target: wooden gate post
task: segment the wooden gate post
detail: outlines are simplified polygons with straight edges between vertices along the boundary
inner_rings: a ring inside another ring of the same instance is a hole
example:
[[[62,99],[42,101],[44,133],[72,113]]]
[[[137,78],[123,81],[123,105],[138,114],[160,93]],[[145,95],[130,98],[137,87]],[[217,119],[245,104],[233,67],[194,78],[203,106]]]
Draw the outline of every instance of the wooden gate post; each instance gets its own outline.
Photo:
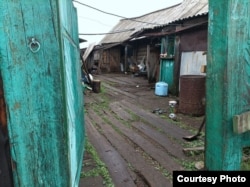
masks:
[[[208,42],[208,56],[207,71],[206,94],[206,135],[205,166],[207,170],[241,170],[242,150],[243,148],[250,145],[250,138],[248,112],[250,108],[250,24],[249,15],[250,17],[250,0],[244,0],[238,1],[234,0],[209,0],[209,19]],[[236,119],[242,119],[247,119],[241,121]],[[235,117],[235,124],[233,122]],[[238,127],[238,129],[233,127]]]

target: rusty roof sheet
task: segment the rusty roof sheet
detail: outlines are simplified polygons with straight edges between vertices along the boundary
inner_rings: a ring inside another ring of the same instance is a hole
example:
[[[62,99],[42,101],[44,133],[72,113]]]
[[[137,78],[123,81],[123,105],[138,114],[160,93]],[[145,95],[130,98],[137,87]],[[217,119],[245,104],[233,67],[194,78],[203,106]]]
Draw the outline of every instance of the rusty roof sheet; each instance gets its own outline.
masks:
[[[122,42],[131,39],[131,35],[139,31],[147,29],[152,29],[165,26],[177,21],[179,21],[190,18],[203,15],[208,14],[208,0],[183,0],[183,2],[179,4],[149,13],[142,16],[126,19],[120,20],[118,24],[114,26],[110,33],[115,32],[114,34],[107,34],[100,42],[100,44],[104,44]]]

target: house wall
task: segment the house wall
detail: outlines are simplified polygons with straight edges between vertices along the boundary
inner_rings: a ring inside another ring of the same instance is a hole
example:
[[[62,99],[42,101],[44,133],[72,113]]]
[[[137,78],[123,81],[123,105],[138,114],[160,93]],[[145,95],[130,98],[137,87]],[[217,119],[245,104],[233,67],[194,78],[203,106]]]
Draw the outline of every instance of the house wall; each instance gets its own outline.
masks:
[[[207,41],[207,26],[203,26],[198,28],[187,31],[180,34],[180,40],[181,38],[180,46],[180,50],[181,54],[180,59],[181,59],[180,64],[180,76],[185,75],[191,74],[196,75],[203,74],[205,73],[201,72],[201,66],[206,65],[206,61]]]
[[[201,70],[203,65],[206,65],[207,37],[207,26],[202,26],[194,29],[188,30],[180,34],[180,65],[179,80],[178,87],[174,87],[179,89],[178,91],[180,95],[179,104],[179,112],[186,114],[195,115],[203,115],[205,110],[205,106],[202,102],[201,98],[205,97],[205,81],[201,81],[201,76],[206,74],[201,72]],[[192,88],[187,90],[187,84]],[[191,78],[183,75],[192,75]],[[195,94],[195,99],[192,100],[192,98]],[[187,91],[189,90],[189,94]]]
[[[158,79],[159,69],[159,65],[160,47],[158,46],[159,47],[156,46],[157,42],[156,40],[144,39],[140,39],[142,40],[136,40],[138,41],[134,42],[133,41],[134,59],[136,59],[137,64],[139,64],[142,62],[147,66],[148,76],[148,78],[149,82],[153,82],[157,80]]]
[[[180,34],[180,49],[182,52],[199,51],[207,51],[207,27],[203,27],[205,28],[197,29],[193,29],[189,31],[184,32]]]
[[[186,74],[190,74],[190,69],[192,69],[192,73],[195,72],[200,72],[196,74],[200,74],[201,69],[201,65],[205,65],[206,63],[206,58],[198,58],[199,63],[194,62],[198,60],[195,60],[198,54],[202,54],[204,51],[204,55],[207,50],[207,33],[208,35],[207,28],[207,24],[202,26],[176,33],[175,40],[175,50],[174,48],[175,54],[174,74],[173,81],[174,79],[173,92],[176,95],[180,94],[179,93],[179,80],[180,76]],[[200,21],[204,22],[207,18],[205,17],[198,21]],[[195,24],[197,22],[192,21],[192,23],[185,23],[189,25],[191,24]],[[190,56],[192,56],[192,57],[185,55],[187,54],[195,54]],[[187,63],[187,60],[191,61],[189,62],[191,63]],[[199,60],[202,59],[202,61]],[[195,65],[198,64],[198,66]]]
[[[136,46],[138,47],[135,49],[136,59],[137,62],[140,62],[144,59],[142,58],[146,58],[147,54],[147,45],[144,43],[142,43]]]
[[[101,72],[105,72],[109,73],[113,72],[117,72],[121,71],[121,65],[120,67],[121,59],[120,47],[118,46],[119,47],[108,48],[110,49],[103,50],[102,54],[100,58],[100,65],[99,65]]]
[[[129,44],[123,45],[117,46],[106,49],[103,49],[100,53],[99,67],[101,72],[105,72],[109,73],[114,72],[129,71],[129,62],[127,61],[132,61],[133,63],[138,65],[142,62],[147,66],[147,70],[149,70],[148,76],[150,82],[158,79],[159,69],[160,46],[156,47],[157,41],[155,40],[156,41],[149,39],[142,39],[134,41],[127,43]],[[125,46],[127,45],[127,52],[125,52]],[[121,64],[123,64],[123,67],[121,67]]]
[[[156,45],[151,45],[150,48],[149,65],[150,63],[150,73],[148,78],[149,80],[149,82],[156,82],[158,80],[160,69],[160,48],[155,46]]]

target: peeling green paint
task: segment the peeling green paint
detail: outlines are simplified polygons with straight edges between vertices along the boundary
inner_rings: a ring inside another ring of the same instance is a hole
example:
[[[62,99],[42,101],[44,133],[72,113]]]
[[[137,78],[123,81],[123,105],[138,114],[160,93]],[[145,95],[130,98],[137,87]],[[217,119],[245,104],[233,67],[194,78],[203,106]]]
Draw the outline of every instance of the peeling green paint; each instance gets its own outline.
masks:
[[[83,96],[80,79],[80,72],[79,45],[77,21],[77,13],[71,0],[44,0],[40,1],[32,0],[18,0],[12,1],[0,2],[0,69],[3,79],[6,104],[8,109],[7,113],[9,134],[11,143],[11,152],[14,165],[13,171],[15,186],[63,186],[78,186],[81,171],[84,142],[84,129]]]
[[[248,111],[250,108],[250,97],[249,93],[250,87],[250,80],[248,75],[250,74],[249,58],[250,24],[249,18],[250,14],[250,4],[249,0],[219,0],[209,0],[209,19],[208,42],[208,60],[207,67],[206,90],[206,138],[205,161],[205,165],[208,170],[240,170],[243,147],[250,145],[250,131],[240,134],[233,132],[233,116],[241,114]]]

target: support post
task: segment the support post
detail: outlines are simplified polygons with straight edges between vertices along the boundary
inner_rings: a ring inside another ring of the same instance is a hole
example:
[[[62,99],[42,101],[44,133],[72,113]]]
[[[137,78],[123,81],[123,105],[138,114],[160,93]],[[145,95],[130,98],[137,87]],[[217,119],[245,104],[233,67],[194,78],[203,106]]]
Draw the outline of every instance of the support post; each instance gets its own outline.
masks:
[[[205,159],[205,167],[209,170],[241,170],[242,150],[243,148],[250,145],[250,131],[239,134],[233,131],[233,119],[235,115],[239,115],[250,110],[250,24],[250,0],[244,0],[238,1],[236,0],[209,0],[209,19],[208,42],[208,54],[206,92],[206,136]]]

